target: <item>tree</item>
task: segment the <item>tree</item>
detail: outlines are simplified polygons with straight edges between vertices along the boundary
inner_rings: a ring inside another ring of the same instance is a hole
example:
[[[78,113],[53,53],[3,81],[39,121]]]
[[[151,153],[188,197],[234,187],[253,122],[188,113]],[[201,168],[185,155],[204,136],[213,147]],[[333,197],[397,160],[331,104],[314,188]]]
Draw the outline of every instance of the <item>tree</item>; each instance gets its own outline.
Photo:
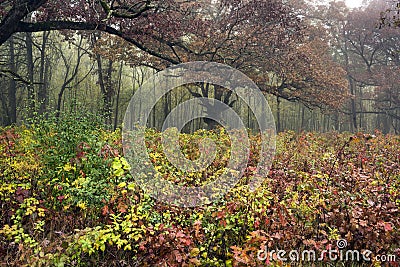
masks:
[[[56,115],[57,119],[60,116],[62,101],[64,94],[66,89],[72,87],[71,85],[78,75],[79,73],[79,67],[81,66],[81,62],[83,57],[87,53],[82,47],[83,38],[81,37],[78,44],[76,44],[77,52],[75,66],[72,66],[71,61],[72,55],[70,55],[68,59],[62,50],[62,47],[57,49],[64,64],[65,68],[65,72],[63,82],[59,91],[57,100]],[[83,80],[77,82],[72,86],[76,86]]]
[[[164,54],[148,45],[148,41],[153,38],[155,33],[162,35],[166,40],[181,36],[195,26],[192,24],[190,28],[184,27],[192,22],[191,17],[185,15],[189,15],[195,4],[184,1],[100,1],[95,1],[77,0],[69,1],[57,0],[53,1],[39,0],[18,0],[3,2],[0,6],[0,14],[1,18],[0,29],[0,44],[4,43],[13,33],[20,32],[31,32],[68,29],[73,30],[97,30],[107,32],[114,35],[120,36],[140,49],[152,55],[168,61],[172,63],[178,63],[177,59]],[[31,12],[36,11],[35,16],[35,21],[27,22],[23,21]],[[182,26],[178,28],[171,26],[180,24]]]
[[[384,12],[381,12],[380,22],[380,26],[383,27],[389,27],[400,28],[400,1],[396,0],[391,0],[393,1],[388,1],[389,5]]]
[[[194,12],[193,21],[199,21],[197,27],[173,41],[169,41],[155,32],[152,36],[154,42],[148,43],[155,49],[180,62],[199,60],[217,61],[230,65],[244,72],[258,84],[263,91],[291,101],[302,101],[307,104],[333,107],[337,107],[348,95],[346,91],[347,84],[344,79],[345,73],[339,65],[334,63],[330,57],[327,43],[318,37],[319,31],[306,21],[301,21],[301,12],[293,6],[284,5],[278,1],[238,1],[239,4],[230,4],[210,5],[210,10],[199,12]],[[99,44],[99,53],[109,57],[117,57],[135,65],[148,66],[158,70],[165,68],[170,63],[134,50],[127,44],[113,37],[112,41],[102,40]],[[222,88],[216,88],[216,98],[228,104],[232,103],[231,94],[224,93]],[[196,91],[197,96],[207,97],[209,93],[209,87],[205,86]]]
[[[131,0],[121,1],[91,1],[83,0],[65,1],[61,0],[47,1],[34,1],[20,0],[4,2],[0,7],[0,44],[15,32],[31,32],[68,29],[88,31],[95,30],[105,32],[117,37],[113,39],[117,45],[123,39],[136,65],[152,67],[159,70],[173,64],[197,60],[215,61],[227,64],[242,71],[255,81],[264,92],[291,101],[300,101],[309,106],[329,107],[334,108],[348,96],[346,89],[345,72],[331,60],[326,40],[316,37],[319,31],[301,16],[307,6],[300,0],[293,5],[282,0],[245,0],[229,1],[225,0],[213,1],[135,1]],[[195,92],[207,97],[211,88],[215,97],[232,106],[235,98],[223,88],[211,87],[203,87]],[[109,81],[101,85],[101,81],[106,81],[98,78],[103,92],[105,105],[109,103],[114,91]],[[102,56],[115,57],[115,53],[119,54],[120,48],[107,47]],[[35,12],[30,21],[25,21],[26,16]],[[112,66],[106,67],[108,74],[112,73]],[[11,25],[12,20],[13,26],[3,31],[7,25]],[[99,69],[105,68],[100,64]]]
[[[395,82],[398,72],[399,54],[395,51],[399,51],[400,30],[389,27],[379,27],[380,13],[388,7],[383,1],[372,1],[363,9],[348,10],[343,3],[332,3],[327,7],[320,7],[317,13],[320,20],[331,36],[331,42],[337,59],[346,70],[349,83],[349,91],[353,97],[349,101],[349,111],[342,110],[351,117],[352,129],[365,128],[367,123],[366,114],[377,116],[375,120],[376,126],[386,132],[390,132],[391,120],[397,118],[396,100],[390,95],[395,95],[396,89]]]

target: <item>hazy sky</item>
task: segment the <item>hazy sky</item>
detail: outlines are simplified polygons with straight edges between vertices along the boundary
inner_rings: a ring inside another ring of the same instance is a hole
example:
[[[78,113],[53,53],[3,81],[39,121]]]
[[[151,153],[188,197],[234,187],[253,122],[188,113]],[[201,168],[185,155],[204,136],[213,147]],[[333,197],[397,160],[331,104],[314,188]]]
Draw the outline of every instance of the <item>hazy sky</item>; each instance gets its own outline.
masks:
[[[346,4],[351,8],[357,7],[361,6],[362,0],[345,0]]]

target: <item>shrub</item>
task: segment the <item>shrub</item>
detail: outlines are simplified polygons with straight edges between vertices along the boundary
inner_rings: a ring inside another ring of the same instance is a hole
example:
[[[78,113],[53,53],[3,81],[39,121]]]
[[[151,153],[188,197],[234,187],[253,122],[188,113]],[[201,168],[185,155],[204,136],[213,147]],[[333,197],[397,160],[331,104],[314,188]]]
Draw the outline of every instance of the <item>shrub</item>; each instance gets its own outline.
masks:
[[[258,266],[285,263],[273,258],[263,261],[257,260],[257,253],[265,247],[269,250],[313,249],[318,252],[334,247],[338,239],[347,239],[347,249],[371,250],[374,255],[399,253],[400,158],[398,151],[400,140],[399,136],[338,133],[301,133],[287,132],[279,134],[277,141],[278,152],[268,176],[258,190],[251,192],[246,182],[257,162],[258,135],[251,135],[253,149],[247,170],[241,182],[219,201],[208,206],[191,209],[165,206],[142,192],[129,173],[131,167],[123,157],[120,133],[107,131],[92,117],[76,119],[69,117],[58,120],[35,121],[29,126],[2,129],[0,135],[0,203],[2,207],[0,230],[0,252],[3,264],[19,266],[156,266]],[[207,136],[218,144],[218,154],[211,166],[201,174],[186,174],[178,170],[167,160],[160,144],[160,133],[149,129],[146,134],[149,154],[155,165],[165,178],[177,183],[197,186],[213,180],[225,166],[230,149],[230,141],[224,131],[199,131],[191,135],[182,134],[179,141],[187,158],[197,159],[199,152],[196,141]]]

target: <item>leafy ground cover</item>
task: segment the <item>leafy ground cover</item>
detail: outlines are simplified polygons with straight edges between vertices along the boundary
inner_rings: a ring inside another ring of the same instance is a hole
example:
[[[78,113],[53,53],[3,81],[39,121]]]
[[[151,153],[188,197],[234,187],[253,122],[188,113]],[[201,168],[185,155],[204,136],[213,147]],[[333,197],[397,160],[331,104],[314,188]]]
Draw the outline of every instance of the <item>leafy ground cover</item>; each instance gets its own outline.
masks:
[[[400,137],[392,135],[336,133],[306,133],[282,132],[277,138],[277,153],[272,167],[261,188],[251,194],[246,184],[257,162],[256,150],[259,136],[251,135],[253,148],[250,161],[242,181],[217,203],[204,207],[189,209],[165,206],[143,193],[134,182],[129,171],[131,167],[122,155],[121,133],[104,130],[96,120],[85,118],[75,119],[67,118],[62,121],[49,121],[24,126],[2,129],[0,133],[0,264],[6,266],[242,266],[288,265],[274,256],[263,261],[256,258],[259,249],[277,250],[310,249],[320,252],[335,247],[337,240],[343,239],[347,241],[346,249],[364,251],[368,249],[375,255],[396,255],[398,260],[384,263],[398,266],[400,238],[399,208],[400,204]],[[148,129],[147,142],[150,156],[157,169],[167,179],[180,184],[199,185],[215,179],[226,165],[230,150],[230,138],[222,131],[199,131],[194,134],[182,134],[180,140],[183,152],[189,159],[195,159],[200,155],[195,141],[206,136],[218,144],[218,155],[211,166],[201,174],[180,173],[167,160],[161,149],[160,133]],[[331,263],[326,256],[319,263],[299,262],[300,265],[324,264],[341,265],[350,263],[338,260]],[[373,260],[351,263],[378,266],[383,263]]]

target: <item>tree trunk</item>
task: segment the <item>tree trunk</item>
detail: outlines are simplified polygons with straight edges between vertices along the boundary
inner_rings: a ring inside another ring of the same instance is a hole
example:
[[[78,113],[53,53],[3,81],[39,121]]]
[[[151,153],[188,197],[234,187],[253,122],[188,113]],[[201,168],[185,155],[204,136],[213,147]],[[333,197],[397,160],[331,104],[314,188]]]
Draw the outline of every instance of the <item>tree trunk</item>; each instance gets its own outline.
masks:
[[[305,129],[305,121],[306,123],[305,118],[305,109],[304,105],[302,105],[301,110],[301,131],[304,131]]]
[[[47,84],[46,81],[49,80],[45,76],[47,71],[46,68],[47,64],[46,63],[46,48],[48,37],[50,33],[51,32],[45,32],[43,33],[41,49],[40,66],[39,81],[40,83],[38,92],[39,114],[44,114],[46,111],[48,100]]]
[[[106,125],[112,126],[112,99],[114,95],[114,92],[112,82],[113,62],[114,61],[110,60],[108,62],[106,78],[106,84],[105,101],[104,105],[105,107],[106,121]]]
[[[28,81],[29,83],[27,87],[28,92],[28,115],[32,115],[32,114],[35,110],[34,79],[34,70],[33,51],[33,47],[32,34],[30,33],[26,33],[25,39],[26,49],[27,68],[28,76]]]
[[[0,45],[7,41],[8,37],[9,39],[13,33],[17,32],[19,26],[19,22],[27,16],[30,12],[34,11],[44,4],[48,0],[25,0],[21,1],[17,1],[12,8],[8,13],[4,15],[0,23]]]
[[[353,97],[351,99],[351,118],[353,130],[357,131],[358,126],[357,123],[357,115],[356,104],[356,100],[354,99],[355,95],[355,86],[354,81],[349,75],[348,78],[350,86],[350,93],[351,93]]]
[[[17,117],[16,91],[17,89],[16,81],[12,78],[10,78],[9,88],[8,92],[9,104],[8,120],[6,124],[12,124],[16,123]],[[13,37],[10,37],[9,42],[9,68],[12,73],[16,73],[15,56],[15,52],[14,41]]]
[[[114,126],[114,132],[117,128],[118,123],[119,109],[119,104],[120,94],[122,83],[122,79],[123,63],[121,62],[120,64],[118,82],[118,87],[116,99],[115,108]]]
[[[67,60],[65,56],[61,50],[61,56],[63,60],[65,65],[66,71],[64,78],[64,81],[61,87],[60,91],[58,95],[56,113],[56,117],[59,118],[61,110],[62,100],[66,89],[74,79],[78,76],[80,64],[84,53],[80,52],[82,51],[81,47],[83,39],[82,37],[81,37],[79,45],[77,47],[78,51],[77,52],[77,59],[76,64],[70,76],[71,68],[71,66],[69,65]],[[78,86],[76,85],[80,82],[76,82],[75,86]]]
[[[98,70],[98,80],[100,88],[103,98],[103,102],[105,102],[105,92],[106,92],[104,80],[103,75],[103,70],[101,56],[98,54],[96,54],[96,58]]]
[[[276,119],[277,127],[277,132],[281,132],[282,128],[281,130],[281,112],[280,108],[281,101],[278,95],[277,98],[277,108],[276,113],[277,121]]]

